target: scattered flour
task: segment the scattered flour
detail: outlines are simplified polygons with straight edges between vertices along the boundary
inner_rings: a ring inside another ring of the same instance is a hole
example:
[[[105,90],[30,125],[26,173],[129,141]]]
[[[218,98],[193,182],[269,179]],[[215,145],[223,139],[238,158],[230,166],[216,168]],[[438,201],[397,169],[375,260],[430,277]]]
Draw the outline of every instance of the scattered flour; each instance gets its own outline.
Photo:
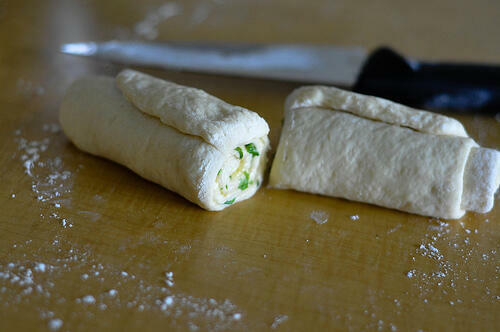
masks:
[[[310,218],[315,221],[318,225],[324,224],[327,222],[328,222],[329,217],[329,213],[325,211],[321,210],[313,210],[310,214]]]
[[[167,2],[162,5],[154,10],[147,14],[145,18],[134,26],[134,32],[141,37],[150,40],[156,39],[158,35],[158,25],[172,17],[180,15],[182,12],[182,6],[174,2]]]
[[[286,322],[289,318],[287,315],[281,314],[275,317],[271,325],[271,328],[274,329],[278,328],[282,323]]]
[[[165,275],[165,279],[166,277],[165,283],[166,283],[168,287],[173,287],[174,285],[173,272],[166,272]]]
[[[157,300],[156,303],[165,315],[174,319],[189,311],[190,320],[188,325],[191,330],[196,329],[209,327],[209,330],[227,329],[234,323],[238,321],[242,318],[242,314],[238,308],[231,301],[227,299],[222,302],[219,302],[212,298],[201,298],[179,293],[167,296],[161,300]]]
[[[101,218],[101,214],[96,212],[90,211],[78,211],[78,214],[87,217],[90,221],[94,221],[94,222],[100,219]]]
[[[193,9],[189,20],[191,25],[198,25],[200,24],[207,19],[213,10],[213,4],[209,2],[199,2]]]
[[[416,274],[416,270],[414,269],[409,271],[408,271],[406,275],[407,275],[408,278],[413,278]]]
[[[468,289],[470,283],[482,284],[485,280],[478,278],[480,272],[476,269],[468,269],[464,270],[462,266],[473,259],[491,261],[495,259],[496,249],[485,250],[476,239],[482,235],[476,228],[472,232],[462,221],[458,222],[459,227],[454,227],[449,223],[432,219],[424,238],[410,257],[411,261],[416,262],[421,259],[428,260],[424,265],[434,267],[430,270],[420,270],[416,268],[412,269],[406,273],[406,277],[412,280],[414,286],[418,296],[424,303],[428,303],[428,297],[433,296],[443,297],[451,305],[458,305],[462,303],[461,294]],[[477,300],[488,301],[493,299],[488,287],[484,286],[483,298]],[[499,279],[498,271],[500,267],[496,265],[497,275],[491,277],[495,280]],[[439,291],[436,293],[436,286]]]
[[[19,95],[25,98],[29,98],[39,96],[41,96],[45,94],[45,90],[43,87],[23,78],[19,78],[17,81],[16,90]]]
[[[46,270],[46,264],[42,263],[36,263],[35,267],[34,268],[35,271],[40,272],[45,272]]]
[[[95,304],[96,300],[95,300],[94,296],[90,295],[88,295],[84,296],[81,300],[84,304]]]
[[[49,329],[52,331],[57,331],[62,327],[63,323],[64,322],[60,319],[54,318],[56,319],[51,319],[48,324]]]
[[[19,259],[0,263],[0,310],[28,304],[37,299],[39,316],[52,332],[62,329],[64,317],[64,327],[70,326],[82,317],[68,315],[65,310],[65,303],[76,301],[83,304],[87,319],[93,319],[92,314],[97,311],[112,312],[126,308],[136,311],[137,316],[141,312],[157,313],[169,320],[169,327],[186,330],[236,330],[249,329],[245,322],[246,313],[228,299],[216,299],[188,294],[175,285],[174,275],[179,278],[177,270],[168,265],[152,279],[141,279],[136,271],[150,268],[146,265],[116,266],[112,264],[105,264],[100,256],[88,247],[69,242],[64,235],[66,231],[53,237],[49,245],[36,248],[30,240],[13,244],[9,250],[21,252],[15,256]],[[495,262],[497,258],[497,249],[485,249],[479,245],[480,228],[469,227],[462,221],[457,231],[448,223],[433,220],[429,225],[427,233],[409,253],[410,262],[425,260],[427,264],[412,265],[400,278],[407,278],[416,298],[427,304],[440,297],[450,306],[458,307],[465,301],[460,292],[469,287],[483,287],[483,296],[472,300],[478,302],[497,303],[500,299],[494,288],[500,274],[500,267]],[[52,136],[60,131],[55,123],[43,126],[44,137],[36,140],[29,140],[21,136],[21,130],[15,132],[19,158],[25,173],[32,185],[31,189],[43,210],[40,215],[41,219],[60,221],[54,227],[62,228],[58,224],[71,228],[72,224],[64,213],[71,205],[71,192],[73,184],[73,171],[66,170],[62,160],[51,156]],[[368,301],[372,306],[363,311],[372,319],[365,329],[398,330],[391,318],[400,315],[405,305],[404,297],[410,294],[402,294],[396,298],[383,295],[383,290],[377,290],[376,294],[369,294]],[[475,258],[482,264],[496,265],[496,273],[490,273],[493,282],[489,288],[475,269],[463,271],[459,267]],[[146,232],[133,243],[126,239],[126,248],[152,243],[159,246],[167,241],[152,232]],[[391,301],[394,307],[390,317],[377,311],[377,300]],[[311,211],[311,218],[318,224],[327,223],[329,216],[325,211]],[[287,315],[277,315],[270,327],[274,330],[289,319]],[[189,254],[192,244],[180,243],[174,253],[179,254]],[[87,295],[77,298],[65,289],[74,289],[75,284]],[[92,292],[85,288],[90,284],[100,284],[102,291]],[[349,313],[341,317],[351,327],[354,323]],[[223,257],[229,250],[216,250],[214,257]],[[84,215],[92,219],[92,211],[79,211]],[[102,202],[103,198],[97,194],[94,198],[96,203]],[[386,232],[391,234],[402,226],[398,225]],[[350,220],[359,220],[359,216],[353,215]],[[51,261],[39,257],[54,257]],[[428,266],[429,270],[422,270],[420,266]],[[484,225],[489,225],[487,218]]]
[[[25,173],[31,181],[31,189],[37,201],[43,204],[41,207],[42,212],[40,216],[44,219],[56,219],[64,228],[73,226],[67,217],[61,216],[59,210],[65,205],[71,206],[71,194],[73,183],[72,171],[65,169],[62,159],[58,156],[51,156],[55,153],[50,150],[52,138],[61,132],[58,123],[47,123],[42,125],[43,137],[35,140],[31,140],[22,136],[22,131],[19,129],[14,132],[17,151],[16,156],[21,160]]]
[[[0,307],[9,308],[24,303],[46,303],[37,308],[41,319],[46,320],[49,330],[57,332],[63,325],[63,321],[55,316],[65,316],[65,325],[71,326],[72,321],[79,318],[66,314],[63,304],[71,300],[84,305],[87,312],[115,310],[125,307],[140,312],[158,310],[171,318],[171,326],[191,330],[209,330],[232,329],[240,323],[244,313],[227,299],[220,302],[214,299],[193,296],[175,290],[174,275],[171,271],[164,273],[166,286],[137,278],[134,274],[120,269],[115,266],[96,261],[98,257],[87,247],[80,247],[67,241],[63,235],[56,235],[49,245],[33,250],[31,239],[21,243],[14,243],[11,250],[18,250],[23,252],[21,260],[0,264]],[[24,172],[31,183],[31,189],[40,208],[40,220],[56,220],[62,229],[72,228],[73,224],[63,212],[71,209],[72,200],[73,172],[65,168],[62,160],[51,149],[53,135],[57,135],[60,131],[58,124],[46,124],[42,126],[43,137],[34,140],[22,136],[22,130],[18,129],[14,133],[18,151],[15,155],[21,162]],[[63,290],[75,288],[72,276],[76,274],[80,283],[114,285],[109,290],[100,294],[89,294],[75,299]],[[145,233],[144,238],[140,238],[137,245],[159,241],[157,235]],[[76,212],[92,221],[100,220],[100,214],[89,211]],[[190,245],[182,244],[177,252],[182,253],[189,251]],[[39,257],[58,257],[50,262],[40,262]],[[104,201],[103,196],[95,195],[94,200],[98,205]],[[156,301],[158,294],[164,294],[163,303],[159,305]],[[11,194],[11,198],[15,198],[16,194]],[[126,289],[122,293],[118,289]]]
[[[64,228],[72,228],[73,224],[68,217],[64,216],[61,210],[65,207],[71,207],[72,201],[71,195],[73,184],[73,172],[65,168],[63,161],[52,148],[52,139],[62,131],[57,123],[47,123],[42,125],[43,137],[33,140],[22,136],[22,130],[19,129],[14,132],[15,137],[14,140],[17,144],[17,151],[16,156],[21,160],[25,173],[31,181],[31,189],[35,196],[37,201],[42,204],[40,207],[42,212],[40,215],[41,219],[56,220]],[[95,221],[100,218],[100,214],[90,211],[78,211],[79,214],[88,216],[90,220]],[[74,173],[76,173],[84,166],[80,164]],[[10,196],[15,199],[15,193]]]
[[[158,312],[168,317],[168,325],[174,329],[191,330],[244,330],[243,320],[245,313],[228,299],[220,300],[195,296],[175,289],[174,272],[164,272],[163,276],[172,284],[166,286],[160,282],[153,282],[135,277],[130,271],[149,270],[149,266],[139,263],[127,272],[112,264],[105,264],[97,260],[99,256],[87,247],[79,247],[72,243],[66,241],[62,235],[57,235],[50,244],[33,251],[31,240],[12,245],[13,250],[20,250],[27,253],[22,260],[0,264],[0,310],[21,304],[28,304],[35,300],[39,303],[46,303],[38,308],[41,319],[47,321],[49,330],[56,331],[62,327],[63,321],[55,317],[64,316],[64,325],[71,326],[74,321],[81,321],[81,315],[67,315],[65,303],[72,301],[82,305],[82,309],[89,313],[97,311],[114,312],[125,308],[139,312]],[[75,288],[74,275],[81,284],[80,288],[86,288],[85,283],[108,285],[115,286],[105,291],[72,298],[71,292],[65,292]],[[54,257],[52,262],[35,261],[38,256]],[[93,316],[85,316],[89,319]],[[158,299],[159,294],[163,295]]]
[[[387,231],[387,234],[390,234],[395,232],[402,227],[402,224],[397,224],[396,226],[392,228]]]
[[[47,245],[34,247],[31,240],[12,244],[10,251],[18,251],[18,259],[4,264],[0,263],[0,309],[13,308],[20,304],[39,303],[36,309],[51,331],[56,331],[62,328],[63,320],[54,317],[64,316],[64,326],[71,326],[73,321],[81,319],[68,314],[64,309],[64,304],[71,300],[84,305],[84,310],[91,314],[94,310],[105,311],[123,308],[134,309],[138,312],[151,311],[159,311],[169,317],[171,327],[194,330],[233,330],[242,323],[243,312],[228,299],[219,300],[194,296],[175,289],[174,272],[164,272],[165,280],[163,284],[137,278],[133,273],[123,270],[116,266],[98,261],[99,257],[88,247],[69,242],[64,234],[57,234]],[[23,131],[19,129],[14,132],[14,141],[17,145],[17,151],[13,157],[19,159],[34,194],[34,202],[40,207],[40,220],[58,221],[52,225],[61,229],[73,228],[73,224],[65,212],[72,209],[73,172],[79,172],[67,169],[57,150],[58,140],[52,139],[61,132],[59,127],[56,123],[42,124],[40,137],[33,139],[23,136]],[[109,286],[107,292],[89,294],[75,298],[65,290],[74,289],[75,275],[83,290],[96,283]],[[140,238],[136,246],[157,241],[161,244],[167,243],[151,232]],[[99,220],[101,215],[91,211],[78,211],[79,215],[84,216],[93,221]],[[190,245],[184,244],[178,247],[181,254],[189,251]],[[94,199],[97,205],[104,201],[103,196],[95,195]],[[52,261],[41,262],[37,257],[52,257]],[[138,263],[132,270],[149,268]],[[158,294],[164,294],[161,303],[157,303]],[[11,198],[15,198],[16,194],[11,194]],[[165,6],[161,13],[165,14]]]

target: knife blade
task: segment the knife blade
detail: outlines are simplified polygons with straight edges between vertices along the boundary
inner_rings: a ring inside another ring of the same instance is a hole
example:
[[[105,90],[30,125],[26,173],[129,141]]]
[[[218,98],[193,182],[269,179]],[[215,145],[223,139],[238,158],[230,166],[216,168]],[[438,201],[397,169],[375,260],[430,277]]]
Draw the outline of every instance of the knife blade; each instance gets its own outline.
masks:
[[[66,54],[91,57],[129,65],[149,66],[197,72],[319,84],[326,84],[350,88],[357,92],[386,98],[415,107],[468,111],[500,112],[500,66],[469,63],[451,63],[418,61],[401,55],[389,48],[382,47],[369,54],[362,47],[346,47],[323,45],[281,44],[255,44],[212,42],[175,42],[153,43],[130,41],[109,41],[105,42],[85,42],[61,44],[60,51]]]
[[[361,64],[366,60],[366,53],[361,47],[347,47],[300,45],[288,44],[274,45],[227,43],[210,43],[178,42],[156,43],[113,41],[99,43],[87,42],[63,44],[60,49],[62,53],[94,57],[120,63],[217,74],[244,76],[259,78],[314,83],[333,84],[343,86],[352,86],[357,78]]]

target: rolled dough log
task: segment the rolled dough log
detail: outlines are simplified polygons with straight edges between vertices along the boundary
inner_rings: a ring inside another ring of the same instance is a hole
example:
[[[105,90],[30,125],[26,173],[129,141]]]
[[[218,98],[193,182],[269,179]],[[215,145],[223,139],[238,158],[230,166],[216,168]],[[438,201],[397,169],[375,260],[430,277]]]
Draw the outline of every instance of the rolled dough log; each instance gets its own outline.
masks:
[[[287,99],[285,106],[285,117],[278,149],[271,169],[270,186],[283,189],[292,189],[368,203],[422,215],[448,219],[462,218],[466,210],[489,212],[493,206],[493,198],[500,181],[500,153],[494,150],[481,148],[467,135],[462,125],[456,120],[440,115],[413,109],[379,98],[366,96],[328,87],[306,87],[294,91]]]
[[[257,190],[262,182],[269,142],[267,135],[269,131],[268,123],[254,112],[228,104],[200,90],[182,86],[130,70],[125,70],[116,78],[94,76],[82,78],[73,83],[65,95],[60,110],[60,122],[65,133],[77,147],[92,154],[110,159],[129,168],[141,176],[176,192],[205,209],[215,211],[251,197]]]

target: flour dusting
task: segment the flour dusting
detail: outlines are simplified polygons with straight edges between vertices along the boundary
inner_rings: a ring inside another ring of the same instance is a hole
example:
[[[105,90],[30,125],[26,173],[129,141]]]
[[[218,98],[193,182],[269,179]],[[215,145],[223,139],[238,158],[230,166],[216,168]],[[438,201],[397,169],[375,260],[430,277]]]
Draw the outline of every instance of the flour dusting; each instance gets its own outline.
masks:
[[[313,210],[310,214],[310,218],[315,221],[318,225],[324,224],[327,222],[328,222],[329,217],[329,213],[325,211],[321,210]]]
[[[145,18],[134,26],[134,32],[138,35],[146,39],[151,40],[156,39],[158,35],[158,25],[172,17],[182,14],[182,6],[174,2],[167,2],[162,5],[154,10],[148,13]]]
[[[81,166],[69,166],[58,156],[56,135],[60,134],[59,125],[52,123],[42,125],[39,137],[32,138],[24,137],[22,129],[14,132],[17,149],[15,157],[19,162],[19,173],[24,172],[25,178],[22,185],[29,186],[33,206],[41,208],[32,225],[45,221],[44,229],[49,232],[48,243],[41,243],[36,237],[8,244],[6,260],[0,262],[0,310],[19,310],[37,304],[35,309],[41,322],[51,331],[63,330],[78,323],[98,324],[100,315],[114,316],[126,310],[141,319],[154,315],[164,321],[166,329],[198,331],[249,330],[256,323],[250,313],[240,308],[233,298],[215,297],[218,292],[199,294],[190,287],[192,282],[200,281],[194,275],[176,265],[185,257],[196,255],[200,246],[210,246],[211,250],[202,258],[218,263],[210,269],[246,280],[256,280],[267,273],[264,267],[250,267],[240,272],[231,270],[232,256],[237,250],[220,243],[213,244],[199,240],[182,241],[168,237],[169,218],[155,220],[136,235],[124,236],[116,250],[131,258],[119,266],[107,253],[97,252],[84,241],[77,243],[71,241],[75,234],[84,238],[89,234],[76,233],[80,226],[71,220],[72,215],[92,224],[107,221],[104,213],[93,212],[91,206],[105,203],[105,195],[93,195],[85,209],[76,209],[73,200],[74,179]],[[485,246],[482,238],[486,232],[480,227],[491,227],[494,220],[485,219],[479,224],[468,223],[466,219],[456,222],[447,222],[431,219],[424,230],[425,234],[413,243],[405,243],[406,266],[398,270],[398,264],[389,267],[394,275],[408,285],[407,289],[398,295],[379,288],[366,289],[366,303],[359,309],[366,318],[364,325],[359,325],[353,312],[334,313],[326,306],[316,308],[324,311],[335,323],[350,330],[396,330],[406,328],[398,325],[398,318],[407,313],[413,301],[421,301],[420,306],[429,311],[436,302],[458,311],[465,310],[481,318],[480,307],[485,304],[498,304],[500,297],[495,286],[499,280],[498,247]],[[382,232],[391,246],[384,247],[390,255],[393,246],[404,234],[390,235],[401,229],[402,223]],[[162,252],[161,266],[150,264],[148,256],[136,257],[137,252],[151,250],[147,254],[154,255],[167,245],[172,246],[168,253]],[[274,329],[287,327],[288,315],[281,314],[265,322],[256,322]],[[330,217],[326,211],[317,210],[310,212],[310,218],[318,224],[325,224]],[[67,304],[76,305],[80,312],[73,314],[67,314]],[[318,241],[306,241],[308,250],[316,250]],[[20,193],[8,192],[9,198],[21,201]],[[267,251],[263,258],[280,257],[279,253]],[[304,284],[309,292],[320,285],[306,285],[309,280],[305,277]],[[321,294],[327,294],[333,285],[321,289]],[[294,274],[285,275],[281,282],[287,282]],[[481,295],[470,298],[471,289]],[[358,214],[349,217],[352,221],[359,220]],[[309,263],[301,261],[300,269]],[[102,241],[102,237],[96,236],[96,241]],[[410,222],[403,227],[412,227]],[[134,250],[141,247],[145,250]]]
[[[24,98],[30,98],[44,95],[45,94],[45,90],[42,86],[31,81],[23,78],[18,78],[16,86],[16,90],[17,94],[18,94]]]
[[[98,311],[111,313],[120,311],[124,308],[140,313],[145,312],[162,313],[167,320],[165,326],[185,330],[209,330],[213,331],[242,329],[246,313],[230,300],[196,296],[177,289],[175,285],[175,273],[171,271],[163,273],[165,283],[138,278],[132,271],[149,270],[148,266],[141,263],[129,267],[130,271],[124,271],[118,266],[100,262],[97,255],[90,248],[77,246],[58,235],[49,245],[34,250],[32,240],[13,244],[11,250],[19,250],[27,253],[23,259],[0,265],[0,309],[30,303],[34,300],[45,304],[38,308],[40,319],[45,320],[49,330],[56,331],[63,327],[63,321],[57,317],[65,317],[64,325],[70,326],[81,319],[81,315],[67,315],[64,304],[71,300],[78,304],[89,320],[92,316],[87,315]],[[72,291],[63,291],[73,289],[93,289],[93,292],[84,292],[75,298]],[[35,261],[34,256],[56,257],[49,262]],[[89,288],[86,283],[99,286]],[[113,285],[113,288],[107,288],[103,285]]]
[[[390,234],[395,232],[401,228],[402,226],[402,224],[400,224],[396,225],[396,226],[392,228],[387,231],[387,234]]]
[[[60,127],[55,123],[49,123],[42,126],[43,131],[45,136],[35,140],[31,140],[21,136],[21,130],[15,131],[15,142],[17,143],[18,157],[22,162],[25,172],[31,180],[31,190],[36,195],[36,199],[41,202],[49,202],[54,208],[60,208],[64,201],[65,195],[71,192],[73,182],[71,170],[66,169],[62,160],[59,156],[51,157],[43,156],[47,153],[54,135],[57,135],[60,131]]]
[[[286,322],[289,318],[287,315],[281,314],[275,317],[271,325],[271,328],[274,329],[278,328],[282,323]]]
[[[0,308],[15,308],[19,305],[28,305],[33,302],[40,304],[36,309],[50,331],[57,331],[66,326],[71,326],[81,315],[69,315],[64,309],[64,304],[70,302],[78,303],[87,320],[92,318],[96,312],[117,312],[125,308],[139,312],[162,312],[167,319],[166,325],[174,328],[194,330],[234,330],[241,326],[245,313],[228,299],[220,299],[200,297],[176,289],[173,271],[163,272],[163,282],[155,277],[155,281],[138,278],[133,271],[149,271],[149,267],[140,262],[133,266],[128,266],[126,271],[122,267],[100,261],[100,255],[92,251],[89,246],[83,246],[70,242],[63,233],[56,233],[49,243],[33,245],[33,240],[13,243],[9,251],[18,259],[6,263],[0,262]],[[68,212],[77,214],[89,221],[98,222],[102,217],[100,213],[87,210],[75,211],[72,200],[74,176],[84,165],[80,165],[75,169],[68,168],[60,156],[55,136],[60,134],[60,128],[55,122],[41,125],[38,137],[34,139],[23,136],[23,130],[19,129],[14,132],[14,141],[17,145],[17,150],[13,157],[19,160],[31,190],[35,207],[40,208],[39,221],[49,221],[58,230],[72,229],[74,225]],[[166,244],[164,240],[158,240],[158,235],[153,232],[147,232],[134,243],[126,242],[129,248],[141,245],[155,243],[159,245]],[[180,244],[176,252],[182,254],[189,251],[191,244]],[[102,196],[95,194],[93,200],[97,205],[106,202]],[[47,261],[41,261],[38,257],[53,257]],[[67,290],[81,290],[81,294],[75,294]],[[11,194],[12,199],[16,198],[16,194]],[[161,301],[157,298],[161,294]]]
[[[188,326],[191,330],[201,328],[206,329],[208,324],[209,330],[217,330],[229,328],[234,322],[238,321],[242,318],[242,314],[238,308],[228,299],[220,302],[212,298],[201,298],[181,293],[166,296],[165,298],[157,300],[156,303],[160,308],[164,314],[174,319],[180,316],[185,312],[189,312],[190,319]]]
[[[52,331],[57,331],[62,327],[63,323],[64,322],[60,319],[54,318],[56,319],[51,319],[48,324],[49,329]]]
[[[463,301],[460,294],[473,282],[485,282],[477,277],[479,271],[475,269],[468,269],[464,271],[458,267],[474,259],[486,261],[495,260],[497,249],[483,249],[478,241],[481,235],[478,229],[468,229],[463,221],[458,222],[459,227],[453,227],[450,223],[437,220],[431,220],[428,231],[422,241],[416,248],[410,258],[414,262],[423,259],[427,260],[426,265],[435,267],[430,270],[421,270],[414,268],[406,272],[406,277],[411,279],[419,297],[425,303],[429,303],[427,298],[432,295],[436,296],[436,286],[438,291],[437,295],[447,299],[448,304],[453,306],[460,305]],[[495,296],[486,285],[481,300],[486,301],[495,300]],[[500,266],[496,265],[497,275],[493,276],[498,281]],[[460,257],[458,261],[450,257]]]
[[[174,285],[173,272],[166,272],[165,275],[165,282],[168,287],[173,287]]]

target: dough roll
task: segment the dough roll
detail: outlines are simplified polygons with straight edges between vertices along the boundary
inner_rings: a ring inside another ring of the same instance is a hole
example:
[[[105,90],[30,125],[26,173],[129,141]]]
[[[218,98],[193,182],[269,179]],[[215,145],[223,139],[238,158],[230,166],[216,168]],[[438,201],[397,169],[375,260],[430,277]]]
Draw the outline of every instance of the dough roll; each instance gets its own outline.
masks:
[[[492,209],[495,193],[500,183],[500,152],[479,147],[467,134],[460,122],[444,116],[414,109],[379,98],[366,96],[329,87],[303,87],[293,92],[287,99],[285,105],[285,117],[278,149],[271,170],[270,187],[295,190],[364,202],[417,214],[447,219],[461,218],[467,210],[485,213]]]
[[[256,192],[262,183],[269,143],[268,136],[269,128],[265,120],[255,113],[240,107],[230,105],[200,90],[179,85],[130,70],[124,70],[115,78],[94,76],[82,78],[74,82],[67,92],[60,107],[59,119],[64,132],[77,147],[89,153],[109,159],[127,167],[144,178],[159,184],[170,190],[174,191],[205,209],[213,211],[219,210],[250,197]]]

